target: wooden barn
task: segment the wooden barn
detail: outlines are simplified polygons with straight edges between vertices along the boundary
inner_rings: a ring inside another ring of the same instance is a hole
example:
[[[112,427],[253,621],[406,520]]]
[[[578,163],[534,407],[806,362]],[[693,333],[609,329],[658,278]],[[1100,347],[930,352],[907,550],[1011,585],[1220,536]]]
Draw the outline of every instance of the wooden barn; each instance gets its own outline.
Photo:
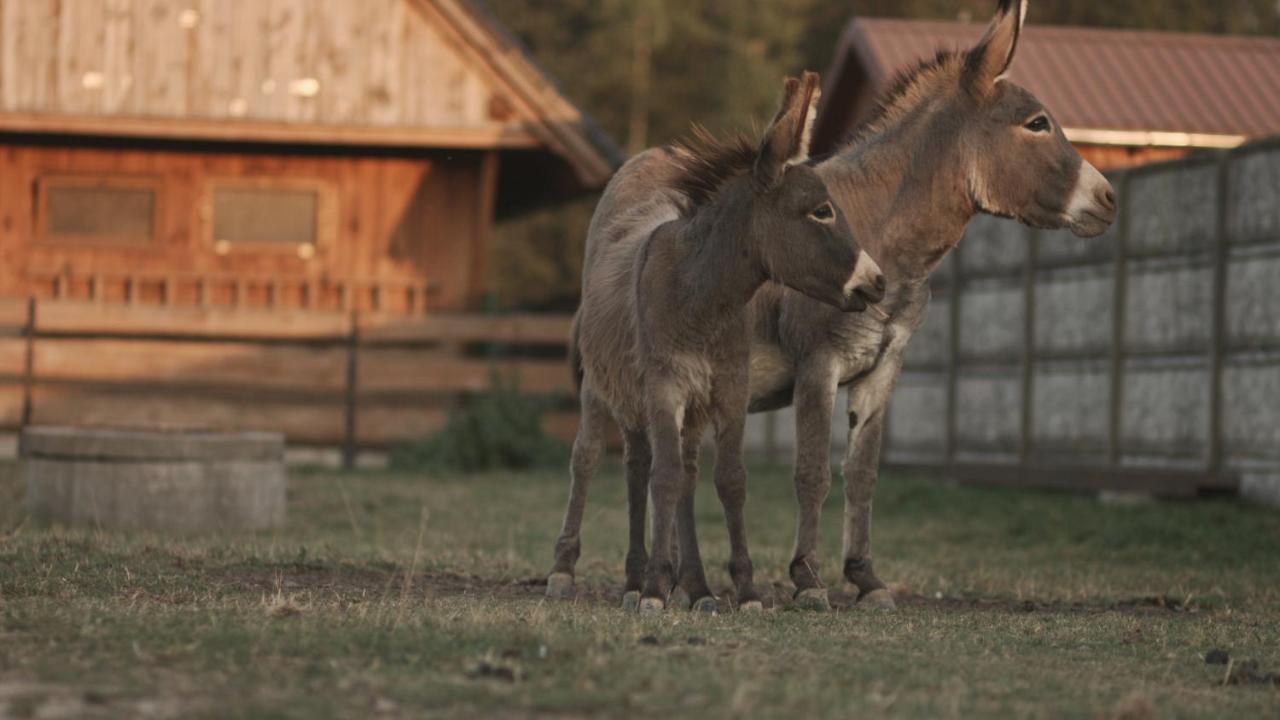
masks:
[[[1066,133],[1082,154],[1100,169],[1109,170],[1182,157],[1200,150],[1233,148],[1280,132],[1280,39],[1031,25],[1024,31],[1010,78],[1031,90],[1054,112]],[[815,133],[815,149],[828,152],[873,112],[878,97],[892,84],[897,74],[940,50],[969,48],[982,37],[986,24],[866,18],[854,18],[847,27],[825,79],[824,103]]]
[[[466,0],[0,0],[0,297],[81,300],[110,304],[372,311],[403,314],[475,309],[485,289],[487,240],[493,220],[603,186],[619,160],[618,150],[563,96],[483,9]]]
[[[0,0],[0,431],[36,425],[283,431],[291,444],[343,446],[349,464],[358,450],[429,435],[466,393],[488,390],[496,373],[518,376],[525,391],[565,395],[571,390],[563,358],[568,318],[480,315],[486,284],[487,241],[493,222],[602,187],[620,160],[618,150],[554,85],[476,2],[455,0]],[[566,411],[546,419],[553,432],[571,433],[574,415]]]

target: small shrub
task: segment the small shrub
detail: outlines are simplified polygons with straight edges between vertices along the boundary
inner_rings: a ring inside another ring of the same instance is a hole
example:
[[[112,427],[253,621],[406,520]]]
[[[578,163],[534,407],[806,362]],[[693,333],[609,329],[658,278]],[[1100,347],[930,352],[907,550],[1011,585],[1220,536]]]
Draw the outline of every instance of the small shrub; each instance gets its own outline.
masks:
[[[392,468],[399,470],[423,470],[474,473],[496,470],[524,470],[561,465],[568,461],[567,445],[543,432],[542,419],[555,405],[555,399],[521,393],[516,379],[504,381],[495,371],[490,391],[470,396],[459,406],[453,410],[441,431],[428,439],[404,443],[393,447],[389,460]]]

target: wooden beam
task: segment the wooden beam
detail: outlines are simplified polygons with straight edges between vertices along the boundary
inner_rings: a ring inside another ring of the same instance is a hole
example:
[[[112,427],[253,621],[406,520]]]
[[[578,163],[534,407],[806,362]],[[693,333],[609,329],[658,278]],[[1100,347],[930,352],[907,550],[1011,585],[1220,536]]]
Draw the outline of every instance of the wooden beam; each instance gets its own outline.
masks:
[[[469,283],[469,294],[472,308],[481,310],[480,303],[488,290],[488,272],[491,235],[494,222],[500,160],[498,152],[490,151],[484,154],[479,175],[474,239],[469,249],[472,254]]]
[[[317,125],[225,119],[213,120],[195,120],[130,116],[81,116],[23,113],[0,113],[0,132],[45,135],[74,135],[147,139],[192,140],[228,142],[385,147],[470,149],[538,149],[546,146],[523,124],[495,124],[471,128],[390,126],[386,127]]]
[[[345,337],[350,327],[350,317],[339,313],[268,311],[202,308],[130,306],[65,301],[41,303],[38,332],[43,334],[94,336],[99,335],[122,336],[235,337],[280,340],[334,340]]]
[[[0,299],[0,335],[20,335],[27,324],[29,311],[27,299],[9,298]]]
[[[361,317],[362,329],[362,340],[366,345],[391,344],[491,342],[539,345],[567,345],[571,320],[569,316],[520,315],[485,316],[465,315],[445,315],[418,317],[365,315]]]

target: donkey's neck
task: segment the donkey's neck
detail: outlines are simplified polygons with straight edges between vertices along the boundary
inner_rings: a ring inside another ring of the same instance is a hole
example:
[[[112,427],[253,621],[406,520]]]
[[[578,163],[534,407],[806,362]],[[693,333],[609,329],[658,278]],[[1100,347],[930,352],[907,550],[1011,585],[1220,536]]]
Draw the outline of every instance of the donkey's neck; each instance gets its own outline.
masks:
[[[678,309],[689,326],[710,327],[737,317],[766,279],[766,272],[752,251],[747,215],[730,200],[704,208],[681,226],[675,243],[676,261],[672,270],[672,280],[680,288],[677,294],[684,306]]]
[[[963,237],[965,227],[975,212],[964,169],[956,149],[940,142],[918,122],[906,122],[851,145],[817,167],[864,249],[874,257],[891,280],[925,280]]]
[[[750,214],[729,200],[709,207],[692,219],[681,242],[684,258],[677,270],[694,306],[691,310],[707,307],[721,314],[723,310],[745,307],[766,280],[763,266],[755,255],[748,219]]]

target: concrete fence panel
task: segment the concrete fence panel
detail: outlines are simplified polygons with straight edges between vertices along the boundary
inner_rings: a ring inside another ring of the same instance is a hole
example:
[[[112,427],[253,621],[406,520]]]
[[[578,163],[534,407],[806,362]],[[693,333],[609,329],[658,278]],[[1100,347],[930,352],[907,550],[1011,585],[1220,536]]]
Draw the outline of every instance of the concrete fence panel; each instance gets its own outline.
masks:
[[[1203,461],[1208,457],[1210,424],[1209,419],[1211,376],[1203,362],[1190,363],[1163,360],[1133,362],[1126,368],[1124,384],[1122,432],[1121,437],[1126,459],[1145,464],[1175,464],[1180,461]]]
[[[1145,172],[1134,177],[1130,183],[1126,208],[1129,213],[1130,232],[1127,244],[1132,251],[1142,254],[1161,254],[1207,250],[1213,247],[1216,233],[1218,199],[1217,164],[1206,162],[1188,165],[1177,165],[1154,172]]]
[[[1113,329],[1113,299],[1115,283],[1111,267],[1086,267],[1047,272],[1039,276],[1035,290],[1035,350],[1041,353],[1060,352],[1105,351],[1112,341]]]
[[[959,339],[962,359],[967,360],[1003,359],[1018,355],[1023,345],[1025,303],[1023,287],[1020,280],[993,279],[989,280],[972,281],[966,285],[960,307]]]
[[[1280,203],[1276,193],[1280,185],[1280,149],[1273,149],[1242,156],[1233,163],[1229,174],[1231,190],[1230,209],[1230,234],[1233,241],[1243,243],[1280,239]]]
[[[1159,350],[1169,351],[1187,348],[1207,348],[1212,340],[1214,269],[1192,259],[1179,258],[1175,260],[1136,261],[1130,265],[1125,317],[1126,321],[1125,333],[1126,347],[1131,350]]]

